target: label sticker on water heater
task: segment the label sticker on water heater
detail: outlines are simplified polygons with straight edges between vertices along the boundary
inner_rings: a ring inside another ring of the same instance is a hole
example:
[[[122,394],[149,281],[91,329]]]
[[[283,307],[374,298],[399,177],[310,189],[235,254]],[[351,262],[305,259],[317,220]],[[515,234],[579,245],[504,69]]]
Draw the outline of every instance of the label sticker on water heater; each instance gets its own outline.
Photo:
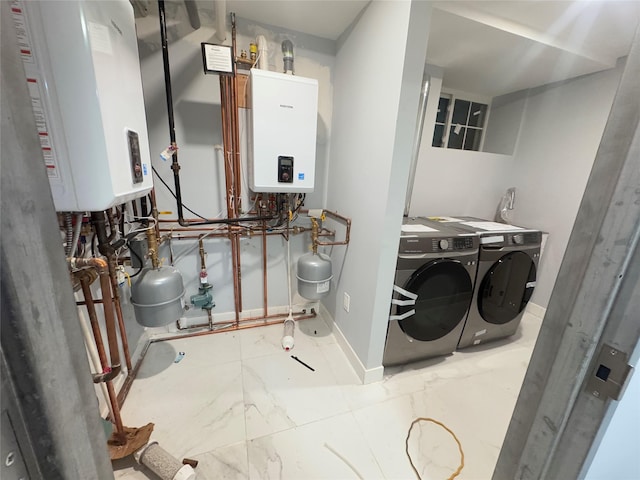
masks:
[[[305,176],[305,174],[303,173],[298,173],[298,180],[304,180]]]
[[[100,52],[111,55],[113,51],[110,34],[108,27],[98,23],[92,22],[88,22],[88,28],[91,47],[93,51]]]

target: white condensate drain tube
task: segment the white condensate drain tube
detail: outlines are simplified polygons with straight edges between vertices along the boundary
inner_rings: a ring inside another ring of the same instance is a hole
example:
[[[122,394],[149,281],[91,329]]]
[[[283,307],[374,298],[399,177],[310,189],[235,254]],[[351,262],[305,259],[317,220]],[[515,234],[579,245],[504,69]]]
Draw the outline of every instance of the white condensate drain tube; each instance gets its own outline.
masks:
[[[285,351],[291,350],[294,346],[294,335],[295,323],[292,312],[292,304],[291,281],[290,249],[290,239],[287,237],[287,269],[288,291],[288,295],[289,313],[284,322],[284,328],[282,342],[282,346]]]
[[[155,442],[151,442],[133,455],[138,463],[147,467],[162,480],[197,480],[197,474],[190,465],[184,465],[161,447]]]
[[[266,39],[263,35],[257,35],[258,57],[258,68],[264,70],[269,70],[268,63],[268,45]]]
[[[282,341],[282,346],[285,351],[291,350],[294,346],[294,336],[295,322],[292,317],[288,317],[284,322],[284,329]]]

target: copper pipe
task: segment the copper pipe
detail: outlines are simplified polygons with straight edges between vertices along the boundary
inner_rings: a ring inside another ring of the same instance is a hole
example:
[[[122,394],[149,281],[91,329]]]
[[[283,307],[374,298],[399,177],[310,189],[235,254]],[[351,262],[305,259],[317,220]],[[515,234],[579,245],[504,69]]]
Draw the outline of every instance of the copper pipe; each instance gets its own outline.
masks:
[[[267,239],[266,222],[262,221],[262,253],[263,285],[263,313],[265,317],[268,315],[268,293],[267,270]]]
[[[119,289],[117,279],[117,275],[116,270],[117,266],[115,254],[111,254],[108,258],[109,272],[111,287],[113,294],[113,303],[115,308],[118,326],[123,350],[125,358],[125,362],[128,372],[132,370],[132,365],[128,339],[121,306]]]
[[[225,157],[225,166],[231,173],[230,178],[227,179],[229,187],[227,191],[227,209],[229,217],[237,217],[237,192],[236,185],[239,180],[240,172],[236,165],[233,120],[234,122],[233,109],[233,96],[232,85],[235,79],[228,77],[224,77],[224,122],[226,125],[225,152],[230,154],[232,158]],[[233,232],[229,232],[231,243],[231,247],[234,293],[234,303],[236,314],[236,325],[239,321],[239,315],[242,310],[242,293],[241,282],[240,249],[239,238],[237,234]]]
[[[289,314],[282,314],[273,314],[264,316],[252,317],[245,318],[240,320],[240,324],[252,323],[250,325],[256,327],[265,325],[265,323],[254,323],[262,320],[275,319],[279,319],[283,321]],[[178,322],[176,322],[178,330],[190,330],[196,328],[202,328],[207,327],[210,325],[207,323],[198,324],[186,327],[180,327]],[[235,323],[232,321],[219,321],[211,323],[213,326],[224,325],[231,325]],[[306,313],[306,309],[301,311],[291,313],[294,317],[299,316],[304,316]],[[315,316],[315,311],[313,308],[312,310]]]
[[[346,245],[350,242],[350,237],[351,219],[350,219],[339,214],[338,213],[326,210],[322,210],[325,215],[344,222],[346,226],[345,239],[339,242],[325,242],[315,241],[316,245],[323,246],[342,245]]]
[[[112,296],[110,278],[108,265],[105,260],[98,258],[72,258],[67,261],[73,269],[85,267],[91,267],[96,268],[99,274],[100,283],[102,294],[105,323],[110,354],[111,366],[112,369],[120,366],[120,357],[114,315],[114,308],[112,300]]]
[[[90,277],[80,273],[80,280],[88,311],[90,322],[96,345],[98,354],[103,372],[100,376],[100,380],[105,381],[114,422],[116,427],[116,433],[115,438],[118,443],[122,444],[126,443],[126,436],[120,413],[120,409],[111,378],[119,374],[120,368],[119,363],[114,366],[113,360],[112,363],[111,372],[108,372],[108,364],[103,341],[99,326],[96,312],[90,287]],[[92,265],[99,269],[101,276],[101,281],[104,276],[103,273],[107,263],[100,259],[80,259],[83,260],[94,260],[96,265]],[[76,266],[83,266],[76,262]],[[72,262],[77,259],[68,259]],[[105,283],[101,282],[101,287]],[[109,328],[107,332],[109,335]]]
[[[234,302],[235,320],[238,324],[240,311],[239,298],[238,279],[236,265],[237,258],[236,255],[237,244],[234,240],[236,237],[231,233],[229,233],[229,238],[231,242],[231,250],[232,272],[234,292]]]
[[[196,240],[200,238],[200,235],[183,235],[179,234],[171,237],[174,240]],[[318,237],[334,237],[336,233],[323,229],[318,235]],[[294,227],[290,230],[295,234],[303,233],[312,229],[308,228]],[[229,238],[229,235],[226,233],[222,233],[218,234],[208,234],[206,238]],[[267,231],[266,234],[268,236],[278,236],[283,235],[278,231]],[[296,232],[296,228],[300,228],[299,231]],[[263,235],[262,231],[260,235]]]
[[[127,439],[122,420],[120,411],[120,407],[112,380],[106,382],[109,399],[111,404],[113,415],[112,420],[116,427],[116,431],[112,438],[113,438],[112,443],[116,445],[124,445],[127,443]]]
[[[235,200],[234,202],[235,216],[237,216],[241,210],[241,168],[240,149],[239,128],[237,90],[236,74],[234,69],[233,77],[229,77],[230,89],[232,147],[232,153],[234,157],[235,185]],[[235,14],[231,14],[232,26],[232,58],[236,59],[236,29]]]
[[[162,228],[161,231],[163,233],[188,232],[194,233],[193,232],[205,231],[209,232],[205,235],[208,237],[213,236],[228,237],[228,231],[226,228],[222,229],[204,229],[184,227],[179,227],[177,228]],[[231,230],[238,229],[237,231],[244,230],[240,227],[235,227]],[[201,234],[194,236],[194,238],[200,238]]]
[[[232,203],[232,199],[235,192],[233,191],[232,178],[234,173],[233,164],[233,158],[230,158],[230,151],[232,147],[231,142],[231,138],[229,114],[229,107],[228,76],[220,76],[222,130],[223,138],[223,150],[225,181],[225,195],[227,210],[227,216],[233,219],[234,213]]]
[[[157,208],[157,204],[155,192],[155,188],[152,188],[150,194],[151,201],[152,205],[152,216],[155,220],[155,226],[156,236],[157,238],[161,238],[159,226],[158,221],[159,223],[159,212]]]
[[[244,232],[257,230],[261,232],[268,227],[254,227],[231,225],[225,225],[221,228],[200,228],[186,227],[164,228],[160,228],[160,232],[164,233],[181,232],[195,232],[200,231],[215,232],[220,229],[220,232],[216,233],[207,233],[205,237],[216,236],[228,237],[227,229],[240,233]],[[312,227],[296,226],[290,227],[290,231],[295,234],[311,231]],[[324,227],[320,231],[319,236],[335,236],[335,232]],[[280,235],[280,231],[270,231],[267,235]],[[261,222],[266,225],[264,217]],[[195,236],[191,238],[199,238],[199,236]]]
[[[227,215],[230,219],[234,217],[234,209],[233,200],[235,193],[232,178],[234,175],[234,159],[229,157],[230,150],[233,148],[230,127],[230,123],[229,78],[226,76],[220,76],[221,102],[221,108],[224,160],[225,182],[225,194],[227,209]],[[238,247],[237,236],[229,230],[228,235],[231,242],[231,252],[234,298],[234,305],[236,324],[239,322],[240,304],[240,287],[237,264],[238,258]]]
[[[102,373],[106,372],[109,366],[103,340],[100,329],[91,289],[90,291],[90,278],[80,272],[80,281],[82,290],[85,300],[83,303],[87,306],[88,315],[98,354],[103,372]]]
[[[228,332],[245,329],[279,324],[283,323],[287,318],[287,314],[280,314],[278,320],[262,322],[262,323],[250,325],[246,325],[242,323],[231,326],[227,328],[223,328],[198,332],[189,333],[181,335],[177,335],[163,338],[155,341],[164,341],[208,335],[212,334]],[[312,313],[303,315],[295,319],[300,320],[314,318],[318,315],[312,309]],[[246,319],[242,322],[247,322],[253,319]],[[254,320],[259,320],[263,317],[259,317]],[[193,329],[197,327],[189,327]],[[232,323],[230,322],[222,322],[225,323]]]
[[[316,218],[312,217],[311,219],[312,225],[312,231],[311,235],[312,243],[312,250],[313,254],[317,254],[318,242],[319,227]]]

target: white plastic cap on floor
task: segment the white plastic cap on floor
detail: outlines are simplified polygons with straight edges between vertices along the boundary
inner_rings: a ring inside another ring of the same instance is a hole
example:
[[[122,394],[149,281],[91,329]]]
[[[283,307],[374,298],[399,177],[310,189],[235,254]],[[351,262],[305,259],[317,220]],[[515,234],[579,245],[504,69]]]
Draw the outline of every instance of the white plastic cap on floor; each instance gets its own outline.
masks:
[[[172,480],[197,480],[197,475],[193,468],[189,465],[184,465],[175,475]]]

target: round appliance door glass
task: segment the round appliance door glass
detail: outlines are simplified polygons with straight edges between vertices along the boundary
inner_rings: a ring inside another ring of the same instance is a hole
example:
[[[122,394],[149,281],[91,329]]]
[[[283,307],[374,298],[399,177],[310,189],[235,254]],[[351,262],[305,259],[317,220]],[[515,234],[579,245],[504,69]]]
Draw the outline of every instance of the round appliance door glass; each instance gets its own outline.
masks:
[[[405,319],[399,321],[399,326],[406,334],[415,339],[423,341],[430,341],[440,339],[452,331],[464,319],[472,299],[472,281],[467,271],[459,261],[449,260],[436,260],[416,270],[407,281],[403,288],[417,295],[415,305],[398,307],[399,315],[415,308],[415,314]]]
[[[484,320],[493,324],[504,324],[514,319],[526,306],[534,290],[536,278],[536,267],[531,257],[524,252],[516,251],[507,254],[500,258],[487,272],[481,282],[478,292],[478,310]]]

